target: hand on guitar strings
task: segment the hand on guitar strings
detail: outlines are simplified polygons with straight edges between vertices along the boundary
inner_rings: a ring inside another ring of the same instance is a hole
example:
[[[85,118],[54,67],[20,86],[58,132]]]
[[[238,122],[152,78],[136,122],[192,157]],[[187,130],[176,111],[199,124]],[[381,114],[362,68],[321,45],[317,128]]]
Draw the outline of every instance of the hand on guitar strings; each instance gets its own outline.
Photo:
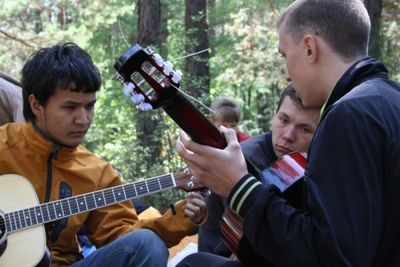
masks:
[[[202,223],[203,223],[207,216],[207,210],[206,206],[205,199],[200,193],[196,192],[190,192],[187,198],[187,202],[184,209],[184,214],[190,219],[193,224],[197,224],[198,225]]]
[[[191,140],[189,136],[185,132],[181,131],[176,146],[178,154],[183,158],[188,166],[191,173],[204,185],[214,192],[222,196],[227,197],[234,186],[242,177],[248,173],[246,163],[234,130],[221,126],[220,129],[225,136],[228,145],[223,149],[220,149],[204,145],[201,145]]]

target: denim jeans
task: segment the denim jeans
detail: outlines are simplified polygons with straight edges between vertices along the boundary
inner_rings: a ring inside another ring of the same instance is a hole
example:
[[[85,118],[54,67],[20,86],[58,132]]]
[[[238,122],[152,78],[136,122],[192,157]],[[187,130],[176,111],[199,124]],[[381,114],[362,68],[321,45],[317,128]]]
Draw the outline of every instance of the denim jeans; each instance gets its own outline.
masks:
[[[110,267],[108,266],[117,267],[163,267],[167,266],[168,256],[168,250],[165,244],[157,234],[150,230],[146,229],[139,229],[127,234],[116,240],[98,249],[85,258],[73,264],[72,267],[84,267],[88,266],[93,267]]]
[[[244,265],[239,262],[240,261],[230,259],[222,256],[206,252],[197,252],[199,253],[194,253],[187,256],[179,262],[176,266],[177,267],[201,267],[205,266],[220,267],[244,267]]]

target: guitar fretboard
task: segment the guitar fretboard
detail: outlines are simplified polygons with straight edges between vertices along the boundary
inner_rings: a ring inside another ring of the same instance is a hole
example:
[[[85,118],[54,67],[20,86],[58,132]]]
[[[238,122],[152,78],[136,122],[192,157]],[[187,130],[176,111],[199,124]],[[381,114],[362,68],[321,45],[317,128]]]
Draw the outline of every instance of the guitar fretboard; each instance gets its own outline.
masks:
[[[174,174],[169,174],[125,184],[89,193],[63,199],[7,213],[4,215],[6,231],[11,232],[34,226],[39,224],[43,224],[88,211],[93,210],[131,199],[172,188],[176,187]]]

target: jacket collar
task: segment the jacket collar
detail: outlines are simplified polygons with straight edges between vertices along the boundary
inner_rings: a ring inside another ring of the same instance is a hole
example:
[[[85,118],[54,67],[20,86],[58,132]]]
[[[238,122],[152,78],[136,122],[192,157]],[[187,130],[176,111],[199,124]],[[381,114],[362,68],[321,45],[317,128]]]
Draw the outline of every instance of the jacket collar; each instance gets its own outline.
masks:
[[[26,123],[25,134],[28,138],[26,140],[30,145],[34,147],[36,151],[42,155],[48,155],[52,153],[57,152],[58,155],[62,154],[62,157],[66,159],[71,159],[69,158],[74,157],[77,150],[77,148],[71,148],[65,147],[59,144],[56,144],[43,137],[32,123]]]
[[[332,105],[355,87],[357,86],[366,80],[375,77],[388,78],[387,70],[383,64],[378,60],[370,57],[366,57],[355,62],[343,75],[339,80],[336,85],[324,106],[323,115],[321,118],[326,115],[328,109]]]

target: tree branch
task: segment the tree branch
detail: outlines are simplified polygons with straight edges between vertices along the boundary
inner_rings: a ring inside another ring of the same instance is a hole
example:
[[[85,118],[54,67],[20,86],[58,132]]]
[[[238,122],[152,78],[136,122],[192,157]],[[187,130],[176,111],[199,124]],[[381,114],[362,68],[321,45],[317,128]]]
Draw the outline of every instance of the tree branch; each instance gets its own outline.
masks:
[[[25,41],[10,34],[0,29],[0,33],[1,33],[8,38],[9,38],[16,41],[21,43],[26,46],[33,48],[34,47]]]

